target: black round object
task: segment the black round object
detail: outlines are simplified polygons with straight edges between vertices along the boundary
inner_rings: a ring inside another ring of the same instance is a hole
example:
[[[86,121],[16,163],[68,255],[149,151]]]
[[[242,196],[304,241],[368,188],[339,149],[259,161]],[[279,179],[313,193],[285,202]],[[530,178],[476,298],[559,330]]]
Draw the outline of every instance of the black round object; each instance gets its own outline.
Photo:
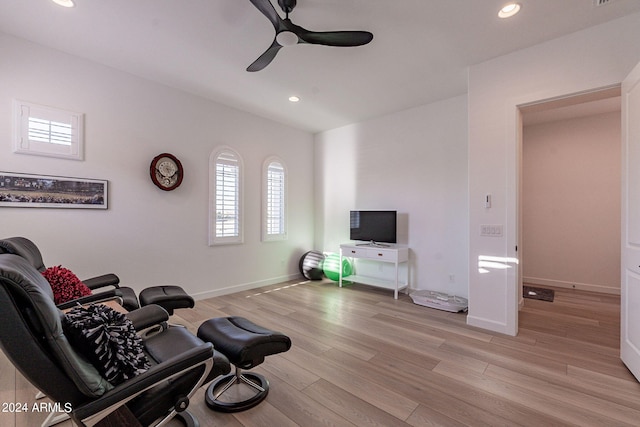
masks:
[[[291,12],[295,7],[297,2],[297,0],[278,0],[278,3],[282,10],[287,14]]]
[[[321,280],[323,276],[323,265],[325,257],[323,253],[319,251],[311,250],[313,251],[309,251],[302,256],[299,263],[299,269],[302,275],[306,278],[310,280]]]
[[[231,373],[219,378],[215,379],[207,389],[205,393],[205,402],[210,409],[220,412],[230,413],[243,411],[254,407],[267,397],[269,390],[269,382],[265,377],[259,374],[251,372],[243,372],[242,377],[238,377],[235,373]],[[257,391],[254,395],[242,401],[223,401],[218,399],[228,387],[237,387],[241,382],[252,382],[254,386],[248,385]],[[230,381],[234,384],[229,386]],[[258,392],[258,388],[263,389]]]

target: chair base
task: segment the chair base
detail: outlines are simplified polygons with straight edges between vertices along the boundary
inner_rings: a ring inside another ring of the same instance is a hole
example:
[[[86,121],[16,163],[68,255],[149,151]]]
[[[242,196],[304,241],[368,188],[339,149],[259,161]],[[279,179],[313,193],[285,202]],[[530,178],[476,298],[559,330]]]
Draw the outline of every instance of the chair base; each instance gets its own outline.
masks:
[[[177,413],[176,414],[174,418],[178,420],[186,427],[200,427],[200,425],[198,419],[191,413],[187,410],[185,410],[185,411]]]
[[[264,376],[254,373],[243,373],[240,369],[236,367],[236,372],[221,377],[213,381],[206,391],[205,396],[205,402],[210,409],[221,412],[240,412],[254,407],[267,397],[269,390],[269,382]],[[224,401],[220,399],[226,391],[229,395],[232,389],[241,387],[244,383],[246,385],[255,392],[251,397],[240,401]]]

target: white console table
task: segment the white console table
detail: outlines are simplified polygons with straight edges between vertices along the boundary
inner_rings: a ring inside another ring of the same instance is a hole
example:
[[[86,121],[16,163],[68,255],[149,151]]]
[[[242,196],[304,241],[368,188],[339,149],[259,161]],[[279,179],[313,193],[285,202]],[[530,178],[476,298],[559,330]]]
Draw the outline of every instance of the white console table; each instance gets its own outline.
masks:
[[[398,291],[404,289],[408,289],[409,269],[408,263],[409,259],[409,251],[407,246],[399,245],[391,245],[383,247],[376,245],[357,245],[353,243],[340,245],[340,263],[339,286],[342,287],[342,267],[343,258],[358,258],[381,262],[392,263],[395,265],[395,280],[390,280],[382,278],[359,275],[355,274],[348,276],[348,280],[360,283],[384,288],[394,290],[394,298],[398,299]],[[407,267],[406,276],[402,282],[399,277],[399,264],[407,262]],[[355,272],[355,263],[354,265],[354,274]]]

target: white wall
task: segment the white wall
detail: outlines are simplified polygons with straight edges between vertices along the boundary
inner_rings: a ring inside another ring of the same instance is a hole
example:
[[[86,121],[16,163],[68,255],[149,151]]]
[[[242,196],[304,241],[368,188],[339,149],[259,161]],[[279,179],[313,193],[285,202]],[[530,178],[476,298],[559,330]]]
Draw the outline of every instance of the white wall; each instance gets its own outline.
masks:
[[[33,239],[42,250],[47,265],[63,264],[82,277],[105,272],[116,272],[123,281],[137,289],[160,283],[179,283],[198,298],[296,277],[299,256],[313,246],[313,135],[291,128],[91,62],[21,40],[0,34],[0,171],[93,178],[109,180],[109,210],[17,208],[0,208],[0,237],[22,235]],[[85,113],[85,161],[75,161],[17,154],[13,153],[11,140],[12,98]],[[245,168],[245,244],[210,248],[207,244],[208,188],[208,161],[210,152],[221,143],[231,146],[243,156]],[[289,240],[282,242],[260,243],[260,194],[263,159],[276,154],[285,162],[289,173]],[[166,151],[178,156],[186,170],[182,186],[171,192],[165,192],[155,187],[149,178],[149,165],[153,156]]]
[[[518,276],[516,247],[518,243],[517,226],[517,203],[519,144],[518,105],[618,84],[640,59],[640,13],[623,18],[470,67],[469,78],[469,206],[470,211],[469,292],[470,301],[468,324],[512,335],[517,334]],[[481,237],[479,232],[481,224],[503,224],[505,232],[504,237]],[[502,260],[502,268],[478,269],[480,257]],[[482,201],[486,193],[493,194],[493,208],[483,209]]]
[[[316,248],[322,251],[337,252],[341,243],[349,242],[349,211],[353,209],[398,210],[398,242],[408,244],[411,251],[411,288],[440,290],[463,296],[467,295],[468,268],[466,259],[468,230],[467,181],[467,105],[465,95],[317,134],[315,144],[316,190]]]
[[[523,230],[521,255],[524,281],[528,283],[580,289],[601,292],[620,294],[621,231],[621,116],[620,111],[565,120],[555,121],[524,127],[522,172],[523,188],[522,208]]]

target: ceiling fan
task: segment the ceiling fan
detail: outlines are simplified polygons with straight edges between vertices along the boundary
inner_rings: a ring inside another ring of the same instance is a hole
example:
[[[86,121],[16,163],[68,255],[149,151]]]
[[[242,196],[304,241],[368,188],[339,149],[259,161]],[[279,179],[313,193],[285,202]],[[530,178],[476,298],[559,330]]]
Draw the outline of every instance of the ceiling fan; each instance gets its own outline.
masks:
[[[261,70],[271,63],[280,49],[285,46],[304,43],[331,46],[347,47],[364,45],[370,42],[373,38],[373,34],[366,31],[338,31],[320,32],[310,31],[297,25],[293,24],[289,18],[289,14],[295,7],[298,0],[278,0],[279,5],[285,14],[285,18],[282,19],[269,0],[250,0],[255,7],[268,18],[275,28],[276,34],[272,44],[262,55],[247,68],[247,71],[252,72]]]

